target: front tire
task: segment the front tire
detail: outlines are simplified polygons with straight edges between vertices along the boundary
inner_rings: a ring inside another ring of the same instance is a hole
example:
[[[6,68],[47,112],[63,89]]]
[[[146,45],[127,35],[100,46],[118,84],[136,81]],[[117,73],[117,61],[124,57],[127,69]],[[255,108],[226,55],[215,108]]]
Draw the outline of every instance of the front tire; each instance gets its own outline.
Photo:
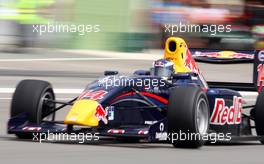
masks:
[[[174,147],[187,148],[198,148],[202,146],[205,142],[202,138],[203,135],[207,134],[209,127],[209,107],[208,103],[207,96],[199,87],[191,86],[186,87],[177,87],[172,89],[169,99],[168,112],[168,123],[169,133],[174,136],[177,135],[178,137],[175,141],[171,140]],[[186,136],[186,140],[179,140],[179,136],[184,134]],[[187,135],[191,135],[195,138],[187,138]]]
[[[51,84],[45,81],[37,80],[22,80],[17,86],[12,98],[10,114],[11,118],[23,113],[27,114],[29,122],[39,124],[41,123],[43,119],[47,119],[49,116],[49,119],[54,120],[55,118],[55,113],[54,113],[47,117],[43,117],[47,115],[46,114],[55,109],[55,104],[53,103],[49,103],[45,100],[48,100],[46,99],[55,100],[55,97]],[[32,134],[20,133],[19,133],[15,135],[19,138],[32,138]]]

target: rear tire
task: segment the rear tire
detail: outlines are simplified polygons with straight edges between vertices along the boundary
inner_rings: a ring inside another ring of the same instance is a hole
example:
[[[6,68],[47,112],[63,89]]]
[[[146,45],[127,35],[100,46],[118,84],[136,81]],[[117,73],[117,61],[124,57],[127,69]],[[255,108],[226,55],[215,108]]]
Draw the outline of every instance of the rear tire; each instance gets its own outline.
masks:
[[[262,89],[262,90],[258,96],[257,99],[255,109],[255,122],[257,135],[262,136],[264,137],[264,89]],[[260,143],[264,144],[264,139],[263,139],[259,141],[262,142]]]
[[[205,141],[201,139],[203,135],[207,134],[209,127],[209,107],[208,103],[207,96],[199,87],[190,86],[186,87],[177,87],[173,89],[170,94],[169,100],[168,111],[168,126],[170,135],[175,134],[179,137],[175,141],[171,140],[174,147],[185,148],[198,148],[205,144]],[[190,135],[195,134],[194,138],[183,140],[179,140],[180,134]]]
[[[55,109],[55,104],[53,103],[46,103],[45,99],[48,99],[55,100],[55,97],[51,84],[45,81],[37,80],[22,80],[17,86],[15,91],[13,95],[10,114],[11,118],[23,113],[26,113],[28,117],[29,122],[33,123],[40,124],[44,118],[44,115],[49,112]],[[18,136],[16,137],[25,139],[26,138],[32,138],[32,134],[30,133],[20,133],[15,135]],[[55,120],[55,113],[54,113],[49,116],[51,120]]]

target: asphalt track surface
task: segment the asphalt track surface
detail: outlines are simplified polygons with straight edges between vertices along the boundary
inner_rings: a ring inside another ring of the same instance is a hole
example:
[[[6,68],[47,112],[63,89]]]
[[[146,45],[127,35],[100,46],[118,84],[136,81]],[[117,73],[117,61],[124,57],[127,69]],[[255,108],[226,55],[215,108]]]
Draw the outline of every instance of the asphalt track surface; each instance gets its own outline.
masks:
[[[263,157],[264,147],[256,141],[227,144],[207,145],[198,150],[186,149],[175,149],[169,144],[163,144],[157,143],[153,144],[145,143],[123,143],[113,140],[102,140],[95,142],[85,142],[83,145],[73,141],[53,142],[48,141],[43,143],[35,142],[28,140],[18,140],[12,135],[6,135],[6,124],[9,117],[10,100],[12,95],[6,88],[14,88],[19,81],[26,78],[35,79],[40,79],[50,81],[55,89],[78,89],[82,88],[88,83],[102,75],[104,70],[120,70],[121,73],[130,74],[136,69],[145,69],[151,67],[151,60],[140,60],[113,58],[113,59],[90,55],[76,54],[61,54],[57,52],[55,53],[48,53],[44,55],[39,53],[19,54],[0,54],[0,163],[63,163],[67,164],[78,163],[166,163],[211,163],[216,164],[221,163],[244,164],[263,164]],[[253,68],[250,64],[238,64],[230,66],[224,65],[199,64],[202,70],[206,79],[212,80],[225,81],[250,82]],[[55,96],[59,99],[66,100],[78,95],[77,93],[60,93]],[[62,111],[57,114],[59,119],[64,117],[67,111]],[[65,58],[73,58],[70,60],[65,60]],[[156,56],[153,60],[160,57]],[[33,59],[42,59],[40,60],[31,60]],[[254,99],[253,96],[248,99]]]

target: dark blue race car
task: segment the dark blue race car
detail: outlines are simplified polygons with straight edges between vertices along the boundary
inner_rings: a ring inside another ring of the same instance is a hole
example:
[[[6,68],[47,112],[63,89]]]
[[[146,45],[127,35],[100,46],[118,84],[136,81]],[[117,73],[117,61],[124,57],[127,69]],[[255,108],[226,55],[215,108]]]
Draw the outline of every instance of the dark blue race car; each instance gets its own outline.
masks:
[[[120,140],[132,141],[143,141],[154,142],[161,141],[167,143],[172,143],[174,147],[189,147],[196,148],[201,146],[207,142],[218,141],[227,141],[241,139],[250,139],[258,140],[264,143],[264,89],[262,89],[264,78],[264,61],[261,57],[262,51],[251,51],[255,54],[254,69],[254,82],[250,83],[206,82],[193,59],[187,46],[183,39],[173,37],[168,39],[166,43],[164,58],[154,62],[153,67],[149,70],[138,70],[131,76],[119,76],[117,71],[105,71],[105,77],[99,79],[89,84],[79,96],[74,98],[68,102],[57,101],[50,83],[45,81],[35,80],[24,80],[19,83],[13,96],[11,107],[10,117],[7,130],[9,134],[14,134],[19,138],[26,138],[41,137],[37,134],[58,133],[76,134],[83,133],[95,134],[99,136],[105,136],[114,137]],[[255,105],[247,105],[238,91],[258,91],[258,96]],[[64,120],[55,120],[55,114],[58,110],[62,110],[66,106],[72,106]],[[258,135],[253,135],[252,131],[254,128]]]

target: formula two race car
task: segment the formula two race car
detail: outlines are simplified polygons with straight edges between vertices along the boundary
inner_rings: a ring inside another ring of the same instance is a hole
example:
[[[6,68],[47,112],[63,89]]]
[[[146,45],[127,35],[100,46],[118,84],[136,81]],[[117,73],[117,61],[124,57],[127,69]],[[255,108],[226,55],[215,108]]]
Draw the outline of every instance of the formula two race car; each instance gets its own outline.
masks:
[[[56,101],[54,93],[51,84],[45,81],[35,80],[24,80],[19,83],[13,95],[11,107],[11,117],[8,122],[8,134],[14,134],[19,138],[32,138],[37,134],[44,133],[65,133],[69,134],[88,133],[95,133],[99,136],[107,136],[116,138],[122,140],[126,140],[156,142],[172,143],[173,147],[187,147],[196,148],[204,145],[206,141],[210,141],[217,137],[217,141],[228,141],[238,139],[252,139],[261,141],[264,145],[264,89],[262,89],[264,78],[264,72],[262,51],[251,51],[255,54],[254,71],[254,83],[236,83],[206,82],[203,77],[192,56],[184,40],[180,38],[172,37],[167,39],[165,47],[164,58],[154,62],[153,67],[149,70],[136,70],[133,76],[119,76],[117,71],[105,71],[105,77],[99,79],[89,84],[79,96],[74,98],[68,102]],[[258,91],[259,94],[255,105],[247,105],[238,91]],[[72,106],[67,115],[63,121],[55,121],[55,113],[66,106]],[[257,135],[253,136],[252,129],[256,129]],[[245,114],[247,109],[250,114]]]

